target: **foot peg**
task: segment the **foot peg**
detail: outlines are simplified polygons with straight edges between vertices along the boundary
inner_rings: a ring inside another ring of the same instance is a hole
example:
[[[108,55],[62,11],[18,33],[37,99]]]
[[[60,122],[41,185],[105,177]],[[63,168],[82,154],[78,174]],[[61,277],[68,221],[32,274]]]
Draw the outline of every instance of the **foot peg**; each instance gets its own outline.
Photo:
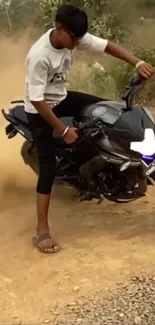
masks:
[[[93,199],[97,199],[98,201],[97,200],[97,205],[101,204],[103,202],[104,198],[103,194],[97,193],[98,192],[86,191],[88,192],[81,193],[80,196],[79,202],[82,203],[80,202],[87,201],[91,201]]]

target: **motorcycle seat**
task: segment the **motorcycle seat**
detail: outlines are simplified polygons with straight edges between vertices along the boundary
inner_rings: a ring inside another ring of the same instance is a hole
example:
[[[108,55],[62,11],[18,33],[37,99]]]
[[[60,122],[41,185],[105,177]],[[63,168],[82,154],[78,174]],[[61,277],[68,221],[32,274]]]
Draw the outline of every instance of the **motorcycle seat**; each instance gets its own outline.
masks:
[[[23,105],[19,105],[12,109],[12,115],[15,120],[19,123],[21,124],[28,129],[29,129],[27,116],[24,110],[24,106]],[[73,127],[73,118],[71,117],[63,117],[59,119],[66,125],[70,125],[68,126]],[[54,139],[56,139],[58,145],[60,142],[62,145],[62,139],[59,133],[54,129],[53,134]]]
[[[25,126],[28,127],[28,121],[27,116],[24,110],[24,106],[23,105],[19,105],[17,106],[11,110],[12,114],[12,115],[17,122],[20,123]]]

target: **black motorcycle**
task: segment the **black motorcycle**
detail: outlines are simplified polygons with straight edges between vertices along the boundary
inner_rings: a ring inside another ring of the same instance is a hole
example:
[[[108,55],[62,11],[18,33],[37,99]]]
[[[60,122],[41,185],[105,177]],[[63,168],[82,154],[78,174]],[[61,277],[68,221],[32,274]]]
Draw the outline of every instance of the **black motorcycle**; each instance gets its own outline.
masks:
[[[154,120],[150,112],[145,108],[137,107],[133,107],[133,98],[143,88],[145,81],[139,76],[135,76],[126,88],[125,93],[122,98],[124,102],[120,103],[108,100],[84,107],[81,113],[80,123],[68,117],[62,118],[66,125],[78,127],[79,139],[74,145],[67,145],[56,131],[54,131],[54,137],[56,145],[57,169],[56,181],[66,182],[78,189],[79,193],[80,201],[87,200],[97,199],[99,204],[105,198],[117,202],[128,202],[144,195],[147,189],[148,179],[153,185],[154,183],[152,176],[155,170],[155,166],[154,162],[155,156],[155,146],[154,133],[155,127]],[[24,111],[23,101],[14,101],[10,103],[16,106],[7,110],[2,110],[3,115],[9,123],[6,127],[6,134],[10,140],[19,132],[26,140],[21,149],[21,154],[24,160],[25,164],[29,165],[37,174],[38,168],[37,157],[35,147],[29,127],[27,117]],[[146,144],[151,142],[151,148]]]

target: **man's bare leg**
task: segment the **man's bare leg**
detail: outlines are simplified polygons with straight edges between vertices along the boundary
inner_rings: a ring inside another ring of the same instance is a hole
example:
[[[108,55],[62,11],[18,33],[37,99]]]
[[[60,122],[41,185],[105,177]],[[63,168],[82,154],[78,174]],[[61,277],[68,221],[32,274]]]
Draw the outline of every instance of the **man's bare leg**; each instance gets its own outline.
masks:
[[[60,249],[53,241],[49,231],[48,216],[49,207],[50,201],[50,194],[43,194],[37,193],[37,213],[38,217],[37,232],[37,238],[34,238],[33,241],[34,245],[43,253],[47,253],[48,254],[58,252]]]
[[[36,196],[37,203],[37,207],[38,223],[37,225],[38,235],[40,234],[49,232],[48,215],[49,208],[50,202],[50,194],[43,194],[37,193],[37,198]]]

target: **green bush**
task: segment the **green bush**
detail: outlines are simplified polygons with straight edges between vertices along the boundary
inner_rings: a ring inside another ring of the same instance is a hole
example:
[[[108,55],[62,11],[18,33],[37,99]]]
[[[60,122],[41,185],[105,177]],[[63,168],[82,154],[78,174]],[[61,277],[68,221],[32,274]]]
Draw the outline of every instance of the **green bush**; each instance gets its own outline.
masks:
[[[95,32],[98,35],[102,37],[106,37],[110,39],[121,40],[125,37],[126,33],[126,29],[125,25],[121,22],[117,13],[109,12],[108,8],[110,1],[108,0],[76,0],[72,1],[68,0],[67,3],[73,3],[79,7],[80,7],[86,11],[88,15],[90,28],[89,28],[91,32]],[[45,28],[49,28],[53,25],[53,21],[56,9],[61,4],[66,3],[65,0],[41,0],[40,5],[42,16]]]
[[[135,70],[132,66],[121,61],[117,61],[108,69],[103,70],[97,67],[93,67],[90,77],[90,81],[93,85],[93,89],[94,93],[100,96],[110,95],[111,100],[112,99],[121,97],[125,88],[129,82],[129,80],[135,75]],[[155,97],[155,81],[153,77],[152,79],[147,82],[143,91],[138,95],[138,99],[142,102],[147,101],[147,102],[152,101]],[[155,50],[143,49],[139,48],[135,50],[135,53],[139,58],[148,62],[155,66]]]
[[[115,81],[118,94],[120,95],[122,92],[125,86],[128,82],[131,77],[133,76],[134,72],[134,68],[130,65],[123,65],[125,64],[119,61],[114,65],[112,66],[109,72],[109,73]],[[145,61],[151,63],[154,67],[155,65],[155,50],[153,49],[147,49],[139,48],[134,51],[136,55],[136,56]]]
[[[38,2],[37,0],[14,0],[8,1],[2,0],[0,3],[0,20],[1,28],[8,28],[13,31],[21,28],[28,27],[34,24],[36,17],[38,13],[37,11],[39,7]]]
[[[94,66],[91,71],[89,78],[89,82],[92,86],[93,93],[98,96],[104,97],[106,98],[110,96],[111,99],[114,99],[116,96],[116,89],[115,82],[113,78],[110,74],[106,69],[103,70],[99,68]],[[109,90],[109,89],[111,89],[110,93]]]
[[[99,19],[97,16],[94,20],[93,20],[91,25],[90,26],[90,30],[101,37],[106,38],[110,40],[120,41],[125,39],[127,35],[127,28],[120,20],[117,13],[107,13],[106,15],[104,14],[100,15]]]
[[[146,7],[150,8],[154,6],[155,8],[155,0],[137,0],[136,3],[138,7]]]

